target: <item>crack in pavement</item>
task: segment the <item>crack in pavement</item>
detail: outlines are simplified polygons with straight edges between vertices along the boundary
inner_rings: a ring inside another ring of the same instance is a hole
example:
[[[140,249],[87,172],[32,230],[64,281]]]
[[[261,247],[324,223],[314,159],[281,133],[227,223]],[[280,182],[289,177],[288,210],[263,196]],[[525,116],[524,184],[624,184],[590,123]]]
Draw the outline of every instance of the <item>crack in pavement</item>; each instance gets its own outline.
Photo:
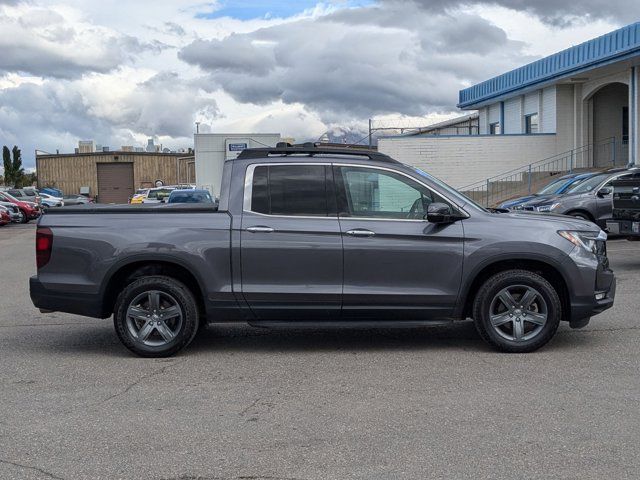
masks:
[[[227,476],[211,476],[191,475],[187,474],[174,477],[163,477],[163,480],[307,480],[300,477],[289,477],[273,476],[255,475]]]
[[[609,328],[587,329],[575,329],[559,332],[559,334],[572,333],[580,333],[584,334],[594,332],[612,332],[623,331],[636,330],[640,330],[640,326],[636,327],[613,327]]]
[[[28,324],[6,325],[0,325],[0,328],[27,328],[47,326],[54,326],[77,325],[83,325],[94,324],[96,322],[88,321],[86,322],[82,322],[60,323],[50,323]]]
[[[102,405],[108,402],[113,399],[123,395],[129,392],[133,388],[138,385],[142,382],[146,380],[162,374],[170,368],[174,367],[180,364],[185,362],[188,358],[183,358],[185,359],[170,363],[155,371],[142,376],[133,382],[128,385],[122,390],[111,395],[97,404]]]
[[[30,470],[35,471],[47,476],[49,478],[56,480],[65,480],[64,478],[60,477],[49,472],[41,468],[10,461],[5,459],[0,458],[0,463],[2,463],[16,467]]]

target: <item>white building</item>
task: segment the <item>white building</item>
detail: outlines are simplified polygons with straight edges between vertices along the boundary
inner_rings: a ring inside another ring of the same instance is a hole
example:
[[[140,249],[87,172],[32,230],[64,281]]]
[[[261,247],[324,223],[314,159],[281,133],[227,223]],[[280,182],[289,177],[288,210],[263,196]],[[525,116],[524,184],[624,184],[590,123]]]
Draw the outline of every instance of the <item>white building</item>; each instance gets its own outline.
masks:
[[[459,109],[478,111],[478,134],[468,134],[463,131],[450,135],[417,133],[379,139],[379,151],[424,169],[457,187],[514,177],[513,172],[533,172],[566,171],[582,167],[624,165],[640,161],[640,104],[638,90],[640,79],[640,23],[635,23],[465,89],[459,92]]]
[[[268,134],[230,134],[196,133],[194,137],[196,182],[198,186],[209,189],[215,196],[219,196],[220,192],[223,168],[225,160],[236,158],[245,148],[274,147],[281,141],[281,135],[276,133]]]

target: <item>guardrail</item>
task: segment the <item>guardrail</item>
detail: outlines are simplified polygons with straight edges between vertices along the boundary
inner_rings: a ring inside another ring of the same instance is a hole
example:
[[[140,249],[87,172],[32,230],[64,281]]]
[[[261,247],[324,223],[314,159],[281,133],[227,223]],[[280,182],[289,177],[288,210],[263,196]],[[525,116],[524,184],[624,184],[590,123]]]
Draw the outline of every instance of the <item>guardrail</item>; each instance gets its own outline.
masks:
[[[457,189],[476,201],[488,207],[513,197],[531,194],[555,177],[575,171],[594,167],[596,157],[601,165],[615,166],[618,158],[623,157],[618,151],[618,143],[615,137],[611,137],[592,144],[588,144],[508,171],[465,186]]]

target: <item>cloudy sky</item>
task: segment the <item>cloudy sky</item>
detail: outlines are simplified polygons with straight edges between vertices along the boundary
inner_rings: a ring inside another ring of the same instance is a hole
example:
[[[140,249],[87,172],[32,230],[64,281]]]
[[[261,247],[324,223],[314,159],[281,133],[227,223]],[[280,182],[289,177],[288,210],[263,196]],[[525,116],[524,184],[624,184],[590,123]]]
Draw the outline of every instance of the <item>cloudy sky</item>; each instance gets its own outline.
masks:
[[[26,167],[34,165],[34,150],[71,152],[79,139],[93,139],[104,146],[142,145],[152,136],[169,149],[190,147],[196,120],[209,132],[278,132],[301,141],[317,138],[326,131],[340,126],[365,131],[368,118],[375,118],[378,125],[423,125],[455,115],[458,89],[640,19],[640,2],[625,0],[406,0],[265,1],[251,0],[165,0],[83,0],[0,0],[0,144],[21,146]]]

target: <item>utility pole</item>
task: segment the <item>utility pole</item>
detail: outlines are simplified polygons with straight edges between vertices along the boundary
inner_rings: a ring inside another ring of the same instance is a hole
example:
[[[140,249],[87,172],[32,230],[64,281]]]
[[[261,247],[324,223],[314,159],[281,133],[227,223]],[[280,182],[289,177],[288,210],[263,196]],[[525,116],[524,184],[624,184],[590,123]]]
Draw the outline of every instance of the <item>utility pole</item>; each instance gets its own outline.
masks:
[[[369,119],[369,128],[368,126],[369,133],[368,137],[369,141],[369,146],[371,149],[372,145],[372,119]]]
[[[196,128],[196,134],[200,133],[199,132],[199,126],[201,122],[195,122]]]

